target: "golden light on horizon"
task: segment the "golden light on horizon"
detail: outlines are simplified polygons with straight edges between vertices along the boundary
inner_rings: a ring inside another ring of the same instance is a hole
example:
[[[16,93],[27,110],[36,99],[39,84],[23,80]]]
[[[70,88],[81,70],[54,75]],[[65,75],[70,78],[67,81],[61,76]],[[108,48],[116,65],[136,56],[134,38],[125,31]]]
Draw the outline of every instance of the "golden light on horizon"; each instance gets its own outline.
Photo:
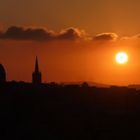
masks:
[[[116,55],[116,61],[118,64],[122,64],[122,65],[128,62],[128,54],[125,52],[118,52]]]

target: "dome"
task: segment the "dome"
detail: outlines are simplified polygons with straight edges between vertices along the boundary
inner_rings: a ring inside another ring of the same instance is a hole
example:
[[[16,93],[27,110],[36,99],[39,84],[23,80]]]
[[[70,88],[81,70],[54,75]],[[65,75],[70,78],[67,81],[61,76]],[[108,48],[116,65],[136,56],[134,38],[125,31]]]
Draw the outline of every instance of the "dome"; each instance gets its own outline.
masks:
[[[0,73],[5,73],[5,70],[2,64],[0,64]]]
[[[6,80],[6,73],[4,68],[2,64],[0,64],[0,82],[5,82]]]

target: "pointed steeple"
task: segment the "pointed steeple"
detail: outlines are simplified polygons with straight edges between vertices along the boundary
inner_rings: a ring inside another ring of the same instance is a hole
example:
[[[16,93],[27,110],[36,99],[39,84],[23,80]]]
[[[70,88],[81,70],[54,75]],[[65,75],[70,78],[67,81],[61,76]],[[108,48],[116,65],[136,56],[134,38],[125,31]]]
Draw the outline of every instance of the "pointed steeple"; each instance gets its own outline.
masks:
[[[35,72],[39,72],[38,59],[37,55],[36,57],[35,68]]]
[[[32,75],[32,83],[37,84],[41,84],[42,80],[42,76],[40,71],[39,71],[38,58],[36,55],[35,68],[35,69]]]

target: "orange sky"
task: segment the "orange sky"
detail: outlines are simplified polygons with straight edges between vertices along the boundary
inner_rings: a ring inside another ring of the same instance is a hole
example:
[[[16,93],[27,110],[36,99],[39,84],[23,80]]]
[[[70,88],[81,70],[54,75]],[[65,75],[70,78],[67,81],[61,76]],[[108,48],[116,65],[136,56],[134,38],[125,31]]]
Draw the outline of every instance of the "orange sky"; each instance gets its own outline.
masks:
[[[125,84],[140,83],[139,77],[140,73],[139,53],[140,49],[138,45],[140,45],[140,39],[127,39],[129,40],[105,41],[107,40],[89,41],[61,41],[43,42],[25,41],[1,40],[0,43],[1,48],[0,55],[0,61],[4,64],[7,71],[8,80],[16,80],[31,81],[31,75],[33,71],[34,67],[35,56],[38,55],[39,57],[39,61],[40,69],[43,75],[43,82],[50,82],[52,81],[59,82],[92,81],[101,83],[112,84]],[[115,54],[120,51],[125,51],[129,54],[129,59],[128,63],[124,65],[120,65],[115,62]]]
[[[140,11],[140,0],[58,0],[11,0],[0,0],[0,20],[2,27],[6,28],[11,25],[38,26],[44,26],[50,29],[58,30],[72,26],[81,28],[86,30],[87,32],[92,34],[104,32],[115,32],[121,35],[133,35],[139,33],[140,31],[139,27],[140,23],[139,15]]]
[[[40,68],[43,75],[43,81],[48,82],[52,81],[59,82],[88,81],[98,82],[98,83],[126,85],[127,84],[136,84],[140,83],[140,61],[139,63],[140,58],[139,54],[140,50],[140,37],[139,35],[140,31],[139,27],[140,23],[139,17],[140,9],[140,1],[136,0],[61,0],[19,0],[1,0],[0,5],[0,61],[6,68],[8,80],[31,81],[31,77],[34,67],[35,56],[39,56]],[[119,66],[115,61],[115,54],[120,51],[126,51],[129,56],[129,60],[127,64]]]

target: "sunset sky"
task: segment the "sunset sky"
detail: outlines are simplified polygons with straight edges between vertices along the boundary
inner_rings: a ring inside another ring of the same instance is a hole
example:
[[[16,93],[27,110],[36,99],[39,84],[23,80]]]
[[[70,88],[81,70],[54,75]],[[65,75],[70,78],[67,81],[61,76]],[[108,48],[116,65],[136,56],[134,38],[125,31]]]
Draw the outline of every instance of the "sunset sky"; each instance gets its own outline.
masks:
[[[140,84],[140,20],[139,16],[140,12],[140,0],[0,0],[0,62],[4,65],[7,72],[7,79],[9,80],[26,81],[31,82],[31,75],[34,69],[34,63],[36,55],[39,57],[39,61],[40,69],[42,73],[44,82],[49,82],[53,81],[58,82],[72,82],[87,81],[108,84],[126,85],[129,84]],[[126,52],[129,58],[128,62],[123,65],[116,64],[115,58],[116,54],[121,51]]]

